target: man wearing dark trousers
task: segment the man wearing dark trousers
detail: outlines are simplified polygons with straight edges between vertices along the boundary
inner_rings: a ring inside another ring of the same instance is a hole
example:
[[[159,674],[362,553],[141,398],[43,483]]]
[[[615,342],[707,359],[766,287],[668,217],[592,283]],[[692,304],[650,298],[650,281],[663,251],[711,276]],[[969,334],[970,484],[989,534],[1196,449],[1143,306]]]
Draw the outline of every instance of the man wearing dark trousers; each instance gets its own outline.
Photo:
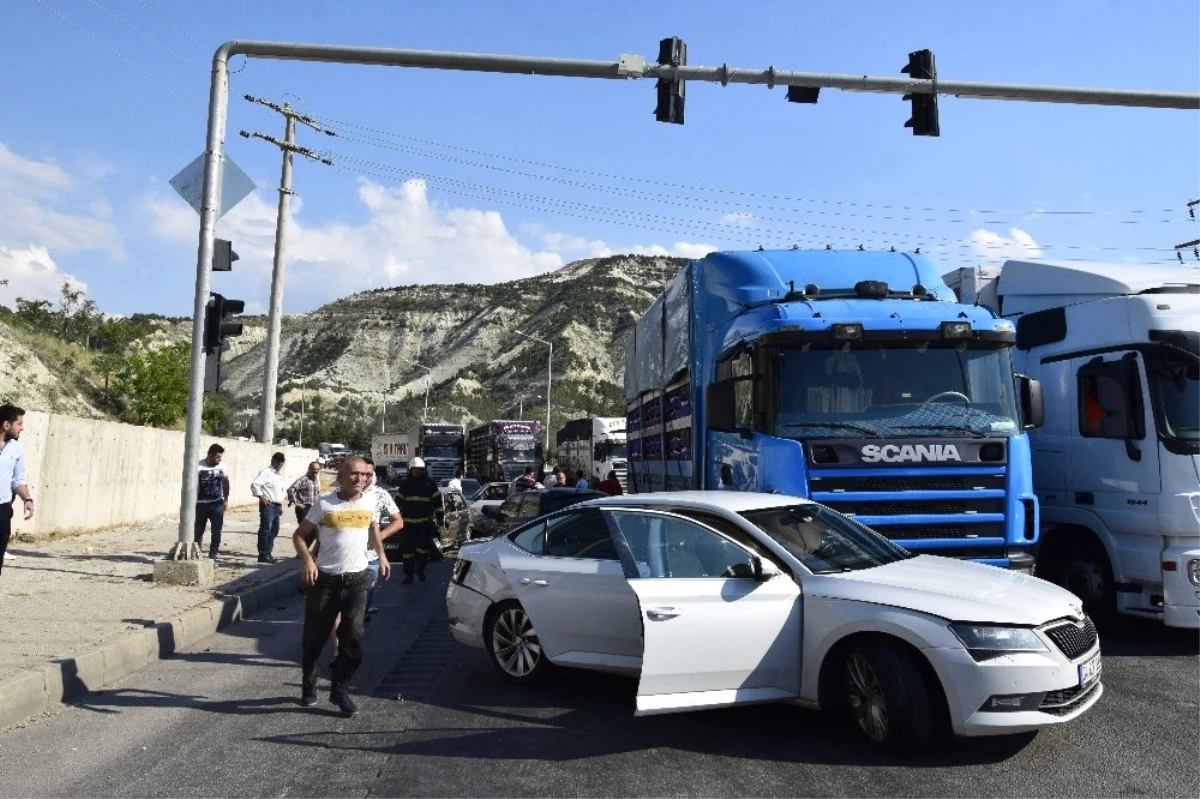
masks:
[[[301,564],[302,579],[308,586],[302,640],[302,705],[311,706],[317,702],[317,664],[336,621],[337,653],[332,665],[330,701],[349,716],[358,712],[357,703],[348,695],[349,683],[363,659],[364,615],[372,579],[366,555],[369,545],[379,557],[380,578],[387,581],[390,571],[376,519],[376,499],[363,493],[374,471],[360,456],[345,460],[338,471],[339,491],[320,497],[293,535],[293,543]],[[314,532],[320,544],[315,562],[305,541]]]
[[[23,427],[25,410],[10,404],[0,405],[0,572],[2,568],[5,555],[12,531],[11,524],[14,513],[14,501],[20,500],[25,521],[33,518],[35,505],[27,484],[23,449],[19,440]]]
[[[194,541],[198,546],[202,546],[206,523],[211,525],[211,540],[208,554],[210,559],[216,559],[220,548],[224,516],[230,495],[230,484],[228,473],[222,463],[224,448],[219,444],[213,443],[208,449],[206,458],[200,461],[198,469],[198,487],[194,531]]]
[[[425,569],[436,532],[434,518],[435,510],[441,503],[440,490],[435,482],[427,475],[423,459],[416,457],[410,461],[408,476],[398,485],[397,498],[404,524],[400,534],[404,584],[412,584],[415,572],[417,580],[425,582]]]
[[[251,483],[250,491],[258,499],[260,520],[257,538],[258,563],[274,563],[278,560],[273,555],[274,543],[279,531],[280,517],[286,492],[282,474],[286,459],[282,452],[276,452],[272,457],[270,466],[263,468]]]

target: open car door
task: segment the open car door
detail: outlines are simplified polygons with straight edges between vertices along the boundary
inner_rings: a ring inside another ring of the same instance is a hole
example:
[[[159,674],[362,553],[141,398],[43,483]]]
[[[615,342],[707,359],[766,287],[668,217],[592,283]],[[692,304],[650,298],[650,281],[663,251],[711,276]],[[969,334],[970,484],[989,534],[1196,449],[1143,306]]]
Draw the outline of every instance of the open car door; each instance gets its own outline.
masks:
[[[639,576],[627,579],[638,599],[643,628],[643,657],[637,700],[637,716],[795,698],[800,693],[801,595],[798,585],[769,561],[761,560],[733,540],[712,529],[679,515],[641,510],[610,511],[632,555]]]

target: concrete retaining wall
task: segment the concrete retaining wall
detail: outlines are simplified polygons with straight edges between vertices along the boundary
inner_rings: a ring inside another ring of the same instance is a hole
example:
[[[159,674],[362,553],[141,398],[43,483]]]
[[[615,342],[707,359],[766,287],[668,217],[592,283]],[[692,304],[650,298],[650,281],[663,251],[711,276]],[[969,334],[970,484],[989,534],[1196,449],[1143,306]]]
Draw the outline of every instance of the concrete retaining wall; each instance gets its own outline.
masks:
[[[28,482],[37,505],[34,520],[23,521],[19,506],[14,507],[13,533],[25,533],[40,537],[90,531],[144,522],[179,512],[184,432],[34,412],[28,412],[21,441],[25,451]],[[231,506],[254,503],[249,484],[275,451],[283,451],[287,459],[284,475],[288,483],[303,474],[317,451],[202,436],[200,452],[202,457],[212,442],[225,446],[224,461],[231,480]]]

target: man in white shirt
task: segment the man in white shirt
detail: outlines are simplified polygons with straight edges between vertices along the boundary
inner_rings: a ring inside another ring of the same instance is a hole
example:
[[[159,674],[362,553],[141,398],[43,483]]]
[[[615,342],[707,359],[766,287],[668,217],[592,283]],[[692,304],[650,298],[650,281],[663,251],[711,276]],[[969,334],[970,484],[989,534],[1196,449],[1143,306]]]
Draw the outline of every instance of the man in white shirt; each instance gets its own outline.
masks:
[[[446,489],[462,493],[462,479],[465,473],[464,469],[462,467],[458,467],[455,471],[454,475],[447,483]]]
[[[257,539],[259,563],[275,563],[278,559],[273,556],[273,546],[279,531],[279,521],[286,493],[282,471],[285,463],[285,455],[281,452],[277,452],[272,456],[271,465],[261,470],[252,482],[250,487],[251,493],[259,500],[259,514],[260,520]]]
[[[325,643],[336,623],[338,650],[331,667],[332,677],[330,700],[349,716],[355,714],[359,708],[348,693],[349,681],[363,660],[364,616],[371,579],[366,552],[369,545],[379,559],[380,577],[386,581],[391,573],[376,520],[377,504],[376,497],[363,494],[374,471],[360,456],[345,460],[338,471],[339,491],[322,496],[295,532],[292,542],[300,559],[303,582],[308,585],[302,641],[302,705],[311,706],[316,703],[317,665]],[[306,539],[315,530],[320,545],[316,560],[310,554]]]
[[[2,570],[5,554],[11,535],[11,521],[14,515],[14,499],[20,499],[25,521],[34,516],[34,501],[30,494],[27,482],[23,450],[19,438],[22,431],[25,412],[22,408],[9,404],[0,405],[0,570]]]

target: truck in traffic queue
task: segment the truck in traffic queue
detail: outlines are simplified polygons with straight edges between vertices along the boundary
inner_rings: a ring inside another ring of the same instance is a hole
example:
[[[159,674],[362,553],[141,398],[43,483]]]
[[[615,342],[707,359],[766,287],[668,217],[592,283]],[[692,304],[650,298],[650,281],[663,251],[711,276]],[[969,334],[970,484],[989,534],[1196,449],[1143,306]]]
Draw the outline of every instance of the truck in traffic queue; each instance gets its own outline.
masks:
[[[990,306],[1016,324],[1016,367],[1044,385],[1045,425],[1032,434],[1033,481],[1041,503],[1041,537],[1036,574],[1068,588],[1091,608],[1162,620],[1169,627],[1200,628],[1200,277],[1200,269],[1186,266],[1011,260],[1001,266],[960,269],[945,276],[963,302]]]
[[[394,473],[395,469],[393,465],[406,464],[411,457],[409,434],[392,434],[382,433],[373,435],[371,441],[371,454],[378,470],[383,469],[387,480],[392,480],[402,476]]]
[[[1032,485],[1028,429],[1040,423],[1040,384],[1013,372],[1015,326],[985,307],[959,303],[928,258],[911,252],[797,250],[714,253],[685,265],[632,330],[625,346],[625,382],[630,492],[712,489],[784,493],[809,498],[849,515],[912,551],[969,559],[1018,570],[1031,571],[1038,537],[1038,503]]]
[[[541,427],[538,421],[492,420],[472,429],[467,434],[467,463],[482,482],[510,481],[521,475],[526,467],[532,466],[536,471],[542,462]]]
[[[610,471],[614,471],[623,487],[627,480],[627,458],[626,421],[625,417],[588,417],[569,421],[556,434],[556,440],[558,464],[571,478],[581,469],[594,486],[606,478]]]
[[[406,435],[413,450],[413,454],[422,458],[425,463],[428,475],[435,480],[452,478],[456,470],[464,464],[465,427],[460,424],[434,423],[421,423]]]

